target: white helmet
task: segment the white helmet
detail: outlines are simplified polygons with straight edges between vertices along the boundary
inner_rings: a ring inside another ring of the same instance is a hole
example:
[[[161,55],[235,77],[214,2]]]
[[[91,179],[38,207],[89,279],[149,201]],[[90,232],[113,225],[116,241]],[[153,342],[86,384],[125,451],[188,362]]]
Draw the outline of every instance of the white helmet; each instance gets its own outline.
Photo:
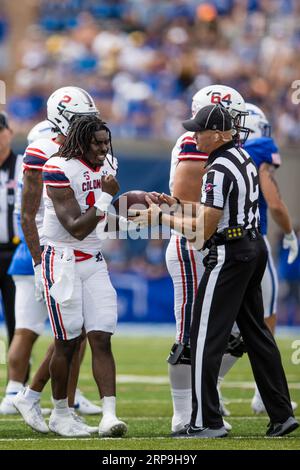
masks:
[[[233,126],[235,130],[232,135],[239,135],[240,139],[243,132],[243,142],[248,138],[249,131],[245,126],[245,117],[247,114],[246,105],[244,99],[238,91],[230,87],[217,84],[205,87],[200,90],[193,96],[192,103],[192,115],[194,116],[202,107],[219,103],[227,109],[233,118]]]
[[[55,127],[50,121],[46,120],[44,120],[35,125],[30,131],[27,136],[28,145],[29,145],[36,140],[43,138],[48,139],[54,139],[57,135],[56,131],[54,133]]]
[[[91,96],[84,90],[78,87],[68,86],[69,87],[64,87],[57,90],[50,96],[47,102],[47,116],[49,121],[54,124],[61,134],[66,135],[73,117],[76,115],[99,114],[99,112]]]
[[[250,103],[246,103],[246,108],[249,114],[246,116],[245,123],[246,127],[250,129],[249,139],[255,139],[261,137],[271,137],[271,126],[264,113],[259,107]]]

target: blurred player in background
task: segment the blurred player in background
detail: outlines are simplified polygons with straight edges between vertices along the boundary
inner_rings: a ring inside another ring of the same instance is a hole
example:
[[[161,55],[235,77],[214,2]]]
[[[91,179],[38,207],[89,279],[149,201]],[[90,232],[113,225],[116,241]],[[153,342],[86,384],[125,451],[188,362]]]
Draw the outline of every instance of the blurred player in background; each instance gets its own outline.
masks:
[[[249,136],[243,148],[248,152],[258,168],[260,193],[259,198],[260,222],[261,233],[263,234],[268,250],[268,260],[266,270],[262,280],[262,290],[263,296],[265,321],[273,334],[275,333],[278,289],[278,281],[270,246],[267,238],[268,224],[267,216],[268,208],[274,221],[284,233],[283,244],[283,248],[289,249],[288,264],[292,263],[297,258],[298,252],[298,241],[292,226],[291,219],[287,207],[282,199],[275,177],[275,171],[281,164],[281,160],[276,143],[271,136],[271,127],[263,111],[258,107],[250,103],[246,103],[247,112],[249,113],[246,117],[245,124],[250,130]],[[256,385],[255,393],[251,405],[254,412],[257,413],[266,412],[266,410]],[[293,401],[292,405],[295,410],[296,405]]]
[[[173,405],[172,433],[180,432],[190,420],[192,404],[190,348],[190,328],[194,303],[200,280],[204,271],[203,260],[203,253],[190,245],[187,239],[173,231],[166,253],[166,264],[174,285],[174,298],[176,326],[176,339],[168,359],[170,380]],[[205,166],[208,156],[197,148],[193,132],[185,132],[177,141],[172,152],[170,178],[170,193],[176,198],[187,201],[200,202],[202,179],[205,172]],[[235,133],[241,134],[244,130],[242,123],[246,110],[245,103],[241,95],[235,90],[229,87],[220,85],[212,85],[202,89],[195,94],[192,103],[192,113],[194,117],[202,107],[216,103],[220,103],[229,110],[235,124]],[[224,354],[220,375],[223,377],[237,359],[230,354]],[[232,429],[229,424],[225,423],[227,430]]]
[[[35,298],[34,285],[34,274],[31,254],[26,244],[21,226],[21,204],[23,181],[23,172],[21,168],[18,179],[18,183],[14,210],[18,228],[18,235],[20,239],[20,243],[15,252],[9,269],[9,273],[13,278],[16,290],[15,305],[15,317],[16,323],[14,336],[8,352],[8,382],[5,395],[0,405],[0,414],[17,414],[17,411],[13,404],[13,399],[18,392],[23,389],[25,383],[30,360],[31,351],[36,340],[43,330],[45,321],[47,318],[47,310],[44,302],[38,302]],[[28,145],[39,139],[55,139],[56,135],[53,131],[54,127],[49,121],[42,121],[32,128],[27,137]]]
[[[101,243],[96,231],[100,221],[104,231],[107,219],[107,210],[114,195],[119,191],[119,186],[115,178],[116,170],[111,164],[108,158],[111,147],[111,132],[98,116],[83,116],[72,121],[66,140],[60,148],[59,155],[46,163],[43,169],[45,214],[43,228],[46,244],[44,248],[42,267],[48,311],[55,340],[54,352],[50,364],[51,381],[55,407],[50,417],[49,428],[60,435],[73,437],[88,435],[74,427],[67,400],[67,385],[72,359],[80,340],[81,333],[84,326],[91,347],[93,375],[103,402],[103,416],[99,426],[99,436],[115,437],[124,435],[127,430],[127,425],[116,417],[116,379],[115,364],[111,348],[111,336],[115,331],[117,319],[117,297],[109,277],[106,263],[101,252]]]

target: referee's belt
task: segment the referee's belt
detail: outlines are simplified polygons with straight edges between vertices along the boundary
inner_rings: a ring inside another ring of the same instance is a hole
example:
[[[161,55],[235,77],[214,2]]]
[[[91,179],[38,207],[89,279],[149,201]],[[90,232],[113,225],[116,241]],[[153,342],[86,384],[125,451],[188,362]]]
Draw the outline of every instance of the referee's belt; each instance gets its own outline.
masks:
[[[214,234],[211,240],[212,244],[217,245],[222,245],[229,242],[233,242],[247,237],[251,240],[255,240],[259,237],[260,231],[256,228],[246,229],[241,226],[236,226],[232,227],[229,227],[218,233]]]

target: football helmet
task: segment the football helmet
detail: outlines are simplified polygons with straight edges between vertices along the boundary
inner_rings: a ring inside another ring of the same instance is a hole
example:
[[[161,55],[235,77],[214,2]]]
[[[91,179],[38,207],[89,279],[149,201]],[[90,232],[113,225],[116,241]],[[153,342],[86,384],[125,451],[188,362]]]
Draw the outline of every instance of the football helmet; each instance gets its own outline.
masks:
[[[64,87],[57,90],[50,96],[47,102],[47,116],[49,121],[53,123],[58,132],[66,136],[71,122],[75,115],[100,114],[91,96],[84,90],[78,87],[68,86],[69,87]]]
[[[246,108],[248,112],[245,121],[245,125],[250,131],[249,135],[249,139],[253,139],[261,137],[271,137],[271,126],[264,113],[259,107],[250,103],[246,103]]]
[[[30,131],[27,136],[28,145],[37,140],[42,138],[49,139],[54,139],[57,135],[56,131],[55,133],[54,131],[55,127],[50,121],[46,120],[44,120],[35,125]]]
[[[245,142],[248,136],[249,132],[245,125],[245,118],[247,115],[246,105],[244,99],[238,91],[230,87],[222,85],[216,84],[202,88],[194,95],[192,101],[192,115],[194,116],[202,107],[214,104],[220,104],[228,110],[233,120],[233,135],[235,139]]]

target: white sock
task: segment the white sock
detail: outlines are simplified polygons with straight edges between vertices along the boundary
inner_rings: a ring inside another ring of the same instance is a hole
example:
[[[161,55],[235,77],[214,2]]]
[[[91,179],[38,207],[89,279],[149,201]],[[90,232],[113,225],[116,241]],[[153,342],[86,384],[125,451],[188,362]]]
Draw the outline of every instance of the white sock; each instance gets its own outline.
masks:
[[[169,364],[169,375],[171,387],[171,391],[173,406],[173,411],[172,426],[177,423],[188,424],[190,421],[192,409],[192,401],[191,378],[191,366],[184,364],[179,364],[173,365]]]
[[[219,375],[221,381],[233,366],[239,358],[227,353],[223,355],[223,356],[220,368]]]
[[[11,380],[9,380],[9,381],[6,388],[6,395],[14,395],[16,394],[24,388],[23,383]]]
[[[41,392],[37,392],[31,389],[29,388],[31,387],[26,387],[24,395],[24,397],[30,401],[35,402],[40,400]]]
[[[103,405],[103,412],[102,410],[103,416],[109,415],[114,416],[116,416],[116,397],[114,396],[107,397],[105,396],[102,401]]]
[[[68,398],[64,398],[66,399],[62,399],[58,400],[54,399],[53,400],[55,411],[55,413],[60,416],[66,416],[70,415],[70,411],[68,405]]]

